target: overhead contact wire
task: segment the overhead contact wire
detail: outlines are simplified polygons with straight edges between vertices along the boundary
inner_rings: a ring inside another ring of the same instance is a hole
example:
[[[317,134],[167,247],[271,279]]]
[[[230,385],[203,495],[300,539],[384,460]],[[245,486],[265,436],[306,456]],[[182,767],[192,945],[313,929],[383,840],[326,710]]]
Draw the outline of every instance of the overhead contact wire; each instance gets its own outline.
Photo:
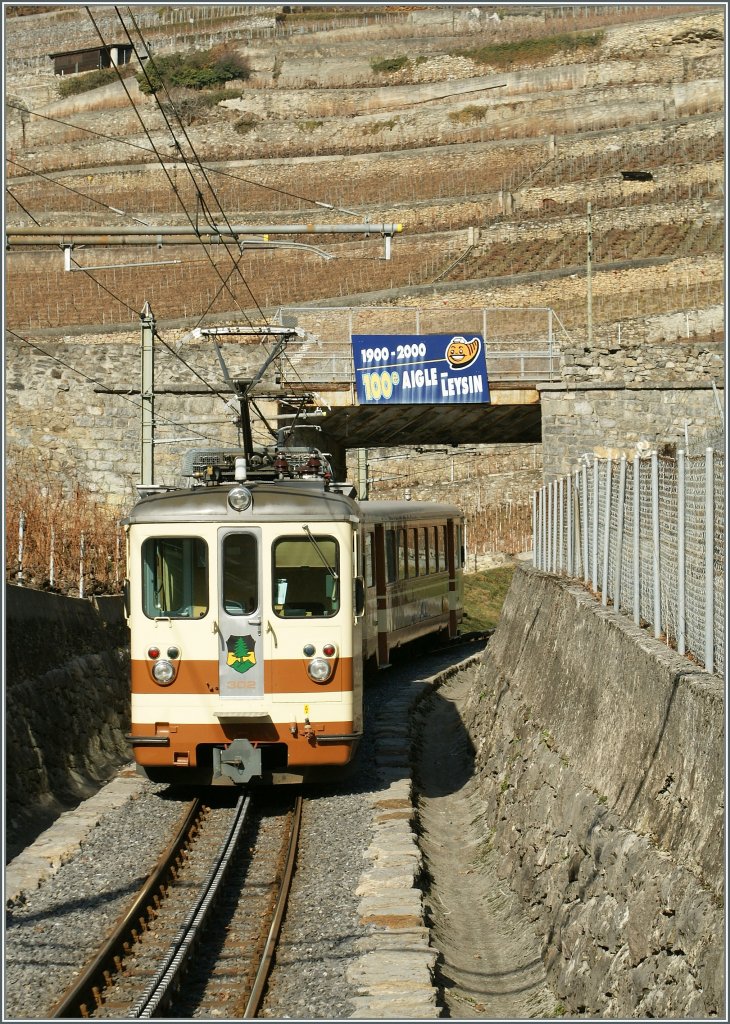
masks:
[[[257,180],[248,178],[209,164],[201,164],[207,171],[214,174],[218,174],[249,185],[336,212],[355,215],[353,211],[272,185],[268,185]],[[145,153],[155,153],[154,149],[89,128],[35,111],[27,111],[33,116],[87,133],[97,137],[139,150]],[[21,110],[26,109],[8,101],[5,106]]]
[[[161,156],[154,143],[147,127],[137,108],[118,67],[115,64],[115,69],[132,108],[138,120],[167,179],[171,189],[187,218],[195,235],[200,237],[200,233],[183,200],[176,185],[168,171]],[[182,154],[178,141],[165,113],[161,110],[162,115],[178,151]],[[102,45],[106,46],[105,40],[94,19],[90,9],[86,7],[87,13],[98,35]],[[205,246],[202,247],[217,276],[222,281],[222,274]],[[229,294],[241,313],[247,317],[247,315],[229,289]],[[130,42],[137,53],[136,49],[130,38]],[[147,74],[142,66],[143,73]]]
[[[153,88],[145,67],[139,56],[139,52],[135,43],[132,39],[118,7],[115,6],[115,11],[125,34],[140,64],[143,74],[173,140],[175,146],[189,174],[197,193],[198,197],[202,200],[200,188],[188,160],[157,94],[157,91]],[[251,322],[232,291],[228,286],[212,258],[209,259],[214,267],[222,285],[226,290],[240,311],[252,326]],[[162,84],[169,102],[196,161],[199,165],[197,156],[169,94],[163,80]],[[263,315],[247,283],[241,274],[242,279],[264,320]],[[130,18],[144,44],[144,39],[136,24],[134,17],[130,13]],[[200,237],[200,232],[196,224],[189,218],[196,234]],[[225,242],[224,244],[228,255],[233,259],[232,255]],[[227,227],[231,227],[226,218]],[[208,225],[214,228],[216,225]]]
[[[180,128],[213,199],[224,220],[229,232],[233,234],[232,226],[200,159],[173,102],[163,77],[162,87],[179,124]],[[252,299],[263,322],[268,325],[268,321],[255,296],[249,284],[240,269],[240,263],[243,253],[239,248],[239,259],[234,261],[234,269],[238,274]],[[137,33],[144,44],[144,39],[130,8],[127,8],[130,19]],[[117,8],[115,8],[130,43],[134,46]],[[199,192],[201,201],[207,213],[207,205]],[[215,224],[210,222],[209,227],[215,228]]]

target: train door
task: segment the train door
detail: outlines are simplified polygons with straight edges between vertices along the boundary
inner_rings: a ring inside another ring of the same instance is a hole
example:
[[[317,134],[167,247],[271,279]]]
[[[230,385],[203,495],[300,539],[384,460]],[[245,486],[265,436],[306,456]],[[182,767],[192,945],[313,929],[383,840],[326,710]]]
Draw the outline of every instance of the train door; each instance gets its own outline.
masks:
[[[264,664],[262,634],[261,539],[259,529],[234,530],[226,528],[219,531],[220,552],[218,628],[219,636],[219,690],[221,698],[261,698],[264,693]]]

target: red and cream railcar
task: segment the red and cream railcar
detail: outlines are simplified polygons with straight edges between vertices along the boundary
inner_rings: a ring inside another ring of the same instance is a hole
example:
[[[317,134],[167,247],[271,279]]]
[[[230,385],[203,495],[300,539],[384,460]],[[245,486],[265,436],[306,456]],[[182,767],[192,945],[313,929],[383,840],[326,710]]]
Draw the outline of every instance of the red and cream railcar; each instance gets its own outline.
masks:
[[[323,479],[283,479],[242,481],[166,491],[141,498],[125,522],[128,548],[127,612],[131,635],[131,744],[140,770],[154,781],[181,783],[299,782],[330,778],[351,761],[362,733],[362,663],[368,656],[384,667],[394,647],[431,631],[456,632],[461,608],[461,514],[456,507],[415,503],[357,503],[353,488]]]

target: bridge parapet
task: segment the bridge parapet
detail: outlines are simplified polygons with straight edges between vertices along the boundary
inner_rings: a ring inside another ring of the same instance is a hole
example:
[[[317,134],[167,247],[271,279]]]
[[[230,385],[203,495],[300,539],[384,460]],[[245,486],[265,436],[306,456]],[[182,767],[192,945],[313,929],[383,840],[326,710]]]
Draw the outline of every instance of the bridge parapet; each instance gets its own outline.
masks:
[[[352,346],[352,334],[392,334],[419,335],[436,333],[481,334],[485,342],[488,377],[491,383],[520,385],[559,380],[559,357],[561,344],[569,340],[567,333],[553,310],[548,307],[518,308],[475,308],[402,306],[374,307],[291,307],[279,308],[276,319],[282,326],[297,327],[306,333],[300,340],[290,342],[287,352],[288,362],[282,369],[282,383],[329,384],[351,389],[355,380]]]

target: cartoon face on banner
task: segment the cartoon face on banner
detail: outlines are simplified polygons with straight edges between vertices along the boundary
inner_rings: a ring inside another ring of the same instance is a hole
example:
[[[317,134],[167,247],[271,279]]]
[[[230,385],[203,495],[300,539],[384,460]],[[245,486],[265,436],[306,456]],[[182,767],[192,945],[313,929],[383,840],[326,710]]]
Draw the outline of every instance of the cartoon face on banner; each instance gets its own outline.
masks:
[[[463,369],[471,365],[476,359],[481,349],[481,339],[476,336],[472,337],[469,341],[465,338],[461,336],[456,336],[451,339],[446,349],[445,356],[447,361],[451,367],[458,369]]]

